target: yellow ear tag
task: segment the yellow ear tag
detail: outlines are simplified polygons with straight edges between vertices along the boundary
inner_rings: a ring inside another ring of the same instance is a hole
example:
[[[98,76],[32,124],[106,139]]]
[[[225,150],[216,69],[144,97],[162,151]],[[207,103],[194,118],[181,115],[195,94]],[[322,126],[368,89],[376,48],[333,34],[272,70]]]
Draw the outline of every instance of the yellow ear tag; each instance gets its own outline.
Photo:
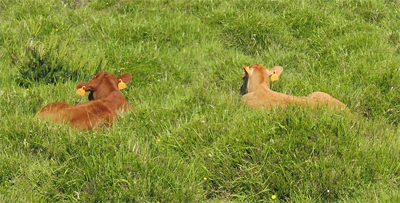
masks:
[[[249,66],[246,66],[245,69],[246,72],[249,76],[250,74]]]
[[[279,79],[279,77],[276,73],[275,71],[271,76],[271,81],[278,81]]]
[[[119,90],[125,89],[126,88],[126,84],[121,80],[123,79],[119,79],[120,82],[119,82],[118,86]]]
[[[83,86],[79,89],[78,89],[76,93],[83,97],[85,94],[86,93],[84,89],[86,87],[84,86]]]

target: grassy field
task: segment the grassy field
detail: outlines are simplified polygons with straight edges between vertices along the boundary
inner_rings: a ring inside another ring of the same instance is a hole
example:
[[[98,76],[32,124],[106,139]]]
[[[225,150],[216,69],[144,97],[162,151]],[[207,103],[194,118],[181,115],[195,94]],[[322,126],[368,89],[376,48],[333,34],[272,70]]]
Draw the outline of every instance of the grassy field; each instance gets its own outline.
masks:
[[[393,0],[166,0],[0,0],[0,202],[52,202],[56,201],[113,202],[231,202],[400,202],[400,1]],[[40,108],[49,103],[59,101],[75,104],[87,102],[87,97],[81,97],[75,93],[75,85],[82,81],[88,81],[100,70],[119,75],[128,72],[134,76],[126,89],[121,91],[136,111],[122,115],[113,127],[104,131],[76,132],[66,126],[37,121],[32,118]],[[284,68],[279,81],[272,84],[272,90],[298,96],[305,96],[314,91],[324,91],[346,104],[352,113],[338,112],[322,109],[311,109],[292,106],[286,109],[252,110],[241,104],[239,90],[241,84],[242,64],[248,65],[258,63],[270,68],[278,65]]]

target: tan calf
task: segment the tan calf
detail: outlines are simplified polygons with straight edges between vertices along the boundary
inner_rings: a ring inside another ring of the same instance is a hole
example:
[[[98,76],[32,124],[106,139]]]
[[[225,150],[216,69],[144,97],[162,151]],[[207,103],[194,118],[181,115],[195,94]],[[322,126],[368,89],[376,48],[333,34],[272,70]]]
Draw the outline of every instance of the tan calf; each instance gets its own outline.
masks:
[[[242,95],[242,101],[250,107],[255,108],[263,107],[267,108],[276,107],[286,107],[289,105],[297,105],[315,107],[322,105],[330,109],[341,110],[347,110],[346,105],[334,98],[328,94],[323,92],[314,92],[310,94],[306,97],[298,97],[284,94],[271,90],[270,87],[269,77],[278,77],[282,73],[283,69],[282,67],[278,66],[271,69],[266,69],[261,65],[257,64],[253,64],[249,67],[244,65],[243,64],[244,72],[242,76],[244,82],[240,90]]]

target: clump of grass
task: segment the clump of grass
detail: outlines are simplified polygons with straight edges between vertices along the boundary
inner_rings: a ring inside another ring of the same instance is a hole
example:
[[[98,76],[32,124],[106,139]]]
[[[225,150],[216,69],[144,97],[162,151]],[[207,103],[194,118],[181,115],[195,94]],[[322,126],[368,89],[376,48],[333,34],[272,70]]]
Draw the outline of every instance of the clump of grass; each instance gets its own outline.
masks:
[[[25,87],[31,86],[35,83],[51,84],[58,81],[62,82],[70,79],[76,80],[78,77],[78,70],[73,70],[66,62],[68,42],[60,42],[51,37],[49,42],[45,44],[40,42],[35,42],[35,36],[32,36],[29,43],[24,49],[17,53],[12,53],[10,64],[11,68],[16,68],[19,73],[17,80],[18,84]]]

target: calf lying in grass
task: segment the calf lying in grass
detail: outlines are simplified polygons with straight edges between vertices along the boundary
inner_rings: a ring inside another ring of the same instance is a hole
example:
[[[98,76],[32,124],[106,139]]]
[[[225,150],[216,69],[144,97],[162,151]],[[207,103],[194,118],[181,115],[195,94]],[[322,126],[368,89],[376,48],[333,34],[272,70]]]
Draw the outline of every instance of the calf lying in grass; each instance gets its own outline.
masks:
[[[70,123],[71,128],[75,127],[83,131],[86,128],[91,129],[95,127],[101,127],[104,125],[111,125],[117,119],[117,111],[122,111],[133,110],[133,108],[127,101],[124,96],[120,93],[119,89],[123,89],[130,80],[132,76],[128,72],[119,77],[117,77],[107,72],[99,72],[95,77],[88,82],[82,82],[77,85],[76,88],[81,96],[90,91],[89,98],[89,102],[83,104],[79,104],[74,106],[63,102],[57,102],[49,104],[42,108],[35,116],[35,118],[46,119],[52,120],[54,122]]]
[[[323,92],[314,92],[310,94],[306,97],[298,97],[284,94],[270,90],[269,77],[271,77],[271,80],[276,80],[283,70],[283,68],[279,66],[273,68],[269,70],[258,64],[252,64],[250,67],[243,65],[244,71],[242,78],[244,82],[240,89],[242,95],[242,102],[246,103],[250,107],[254,108],[263,107],[267,108],[276,107],[286,107],[289,105],[297,105],[315,107],[321,105],[323,105],[330,109],[342,110],[346,110],[346,105],[334,98],[328,94]]]

